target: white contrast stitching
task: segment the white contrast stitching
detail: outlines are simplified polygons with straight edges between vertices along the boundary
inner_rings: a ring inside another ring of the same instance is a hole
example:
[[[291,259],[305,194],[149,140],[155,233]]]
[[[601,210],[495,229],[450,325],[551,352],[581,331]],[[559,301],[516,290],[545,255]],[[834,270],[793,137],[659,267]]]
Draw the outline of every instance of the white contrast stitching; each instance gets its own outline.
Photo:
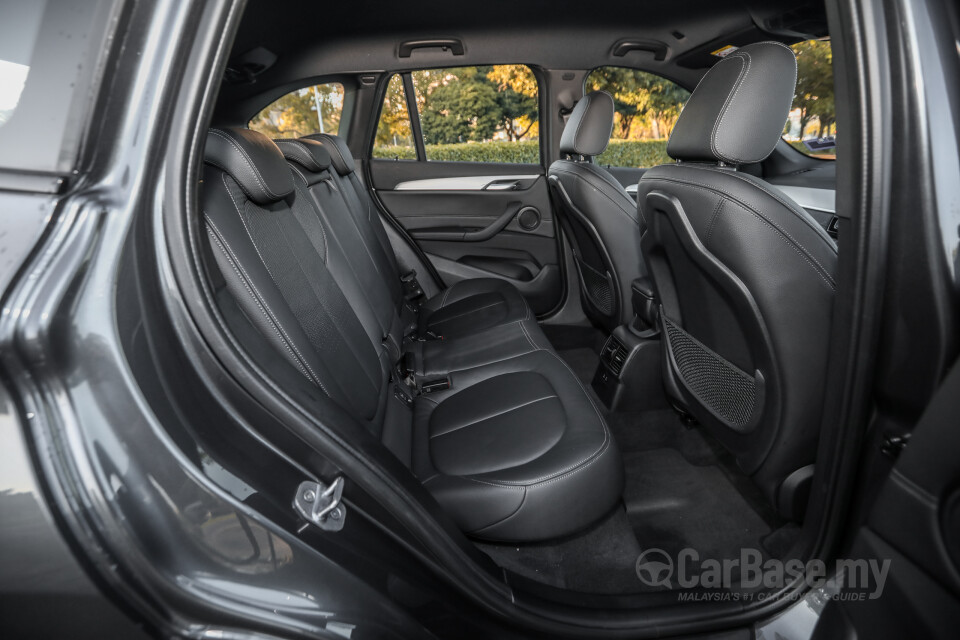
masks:
[[[235,148],[239,151],[248,167],[249,167],[262,190],[269,196],[275,199],[280,199],[281,196],[273,192],[267,185],[265,179],[263,179],[257,167],[253,163],[243,148],[231,137],[221,130],[215,129],[209,129],[211,133],[227,141]]]

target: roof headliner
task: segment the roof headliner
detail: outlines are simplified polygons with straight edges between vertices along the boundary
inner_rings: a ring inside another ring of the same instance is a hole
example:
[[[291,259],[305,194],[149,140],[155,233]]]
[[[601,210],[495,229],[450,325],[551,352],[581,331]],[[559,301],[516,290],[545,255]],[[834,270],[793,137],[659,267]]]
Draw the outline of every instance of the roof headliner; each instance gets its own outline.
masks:
[[[220,101],[247,102],[262,96],[263,103],[304,80],[338,74],[494,63],[523,63],[548,69],[588,69],[612,64],[654,71],[692,88],[712,60],[697,55],[706,45],[734,44],[770,38],[791,42],[805,36],[826,35],[822,0],[677,0],[670,2],[651,0],[556,0],[549,2],[530,0],[482,0],[482,12],[469,11],[461,1],[429,0],[412,4],[361,1],[328,3],[287,0],[250,0],[232,48],[231,60],[261,46],[278,56],[275,63],[259,75],[255,84],[224,85]],[[437,49],[415,50],[410,58],[397,58],[397,45],[406,39],[456,37],[464,42],[465,54],[459,57]],[[649,52],[633,51],[622,57],[611,56],[612,44],[627,37],[664,42],[670,49],[666,60],[657,63]]]

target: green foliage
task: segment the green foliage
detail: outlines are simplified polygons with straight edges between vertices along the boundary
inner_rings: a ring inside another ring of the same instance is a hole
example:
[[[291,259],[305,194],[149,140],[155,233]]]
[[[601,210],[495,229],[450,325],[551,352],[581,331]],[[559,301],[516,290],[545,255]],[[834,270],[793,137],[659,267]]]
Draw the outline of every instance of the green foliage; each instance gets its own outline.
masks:
[[[538,164],[540,160],[539,140],[523,140],[515,142],[495,140],[473,143],[429,144],[425,146],[427,158],[432,161],[448,161],[506,163],[521,163]],[[373,157],[395,159],[416,159],[415,149],[395,146],[374,147]]]
[[[490,141],[500,133],[509,140],[518,140],[529,133],[537,115],[536,82],[530,70],[522,65],[481,66],[419,72],[413,75],[425,144],[430,145]]]
[[[400,75],[394,75],[388,83],[375,140],[375,146],[391,145],[406,147],[413,151],[413,140],[410,122],[402,80]]]
[[[614,98],[616,119],[613,134],[614,138],[628,140],[665,138],[669,136],[683,105],[689,97],[690,93],[672,81],[650,73],[622,67],[601,67],[590,73],[586,83],[589,91],[606,91]]]
[[[800,109],[800,134],[802,138],[810,120],[816,117],[819,122],[818,137],[822,137],[836,121],[834,94],[834,86],[831,43],[827,40],[812,40],[795,44],[792,48],[797,56],[797,86],[792,108]]]
[[[402,145],[385,145],[377,144],[373,149],[372,158],[393,159],[416,160],[416,151],[414,147]]]
[[[666,154],[667,139],[631,140],[614,140],[610,141],[607,151],[595,158],[596,163],[604,166],[644,168],[672,162],[671,158]]]
[[[537,82],[530,69],[523,65],[490,66],[416,71],[412,73],[416,103],[419,109],[421,126],[430,159],[435,159],[432,154],[442,146],[468,142],[489,142],[499,139],[515,141],[534,138],[537,133]],[[394,74],[389,83],[376,137],[374,157],[414,157],[405,95],[401,77]]]
[[[427,145],[426,150],[428,158],[435,161],[444,161],[522,163],[537,164],[540,158],[539,141],[533,140],[523,140],[518,142],[496,141],[483,142]],[[634,141],[612,140],[606,152],[597,158],[597,164],[628,167],[647,167],[672,161],[666,154],[666,140],[642,140]],[[416,154],[414,148],[402,146],[379,146],[374,148],[373,157],[378,158],[416,160]]]
[[[291,138],[300,137],[321,131],[336,134],[338,130],[343,103],[343,87],[338,82],[302,88],[287,94],[265,108],[248,123],[249,128],[272,138]],[[318,104],[322,115],[323,129],[317,115]]]
[[[459,142],[488,140],[492,138],[501,120],[501,110],[496,89],[475,67],[459,69],[445,77],[444,82],[425,93],[424,105],[421,110],[421,124],[426,144],[447,144]]]

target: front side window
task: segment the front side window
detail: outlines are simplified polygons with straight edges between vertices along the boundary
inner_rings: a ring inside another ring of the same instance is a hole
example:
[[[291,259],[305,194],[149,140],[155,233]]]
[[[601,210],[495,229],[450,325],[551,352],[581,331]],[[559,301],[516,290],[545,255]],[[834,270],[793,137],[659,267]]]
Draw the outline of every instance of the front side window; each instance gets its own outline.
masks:
[[[829,39],[807,41],[795,44],[791,47],[796,54],[798,70],[796,91],[784,132],[784,139],[793,147],[808,155],[824,159],[836,159],[836,117],[831,44]]]
[[[671,161],[666,152],[667,141],[683,106],[690,95],[688,91],[671,81],[651,73],[622,67],[600,67],[589,74],[586,80],[586,91],[604,90],[614,98],[615,108],[614,125],[610,142],[606,151],[595,159],[598,164],[620,167],[646,168]]]
[[[422,137],[424,157],[428,161],[455,161],[493,163],[540,163],[539,126],[539,93],[537,80],[530,68],[524,65],[491,65],[415,71],[410,74]],[[382,109],[373,150],[373,157],[404,159],[416,157],[414,150],[407,146],[410,127],[402,76],[394,75],[389,82]]]
[[[340,83],[328,83],[301,88],[287,94],[264,108],[248,123],[248,127],[272,138],[296,138],[316,133],[338,134],[343,105],[344,89]]]

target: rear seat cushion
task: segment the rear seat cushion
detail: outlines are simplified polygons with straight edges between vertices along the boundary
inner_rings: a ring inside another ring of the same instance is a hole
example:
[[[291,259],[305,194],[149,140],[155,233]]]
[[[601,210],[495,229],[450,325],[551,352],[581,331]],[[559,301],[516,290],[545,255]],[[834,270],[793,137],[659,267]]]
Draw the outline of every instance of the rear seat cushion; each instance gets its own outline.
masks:
[[[465,532],[485,539],[530,541],[569,535],[588,526],[617,505],[624,484],[620,455],[599,411],[569,368],[551,351],[540,350],[496,364],[451,373],[451,390],[419,397],[415,405],[413,443],[413,471]]]
[[[489,278],[480,278],[460,281],[423,303],[420,312],[420,326],[422,334],[429,332],[447,339],[479,333],[489,328],[534,318],[529,306],[515,287],[505,281]]]
[[[541,347],[549,348],[549,344],[541,329],[533,318],[489,328],[479,332],[441,340],[425,340],[411,343],[408,348],[415,356],[416,372],[424,379],[432,379],[444,376],[453,371],[492,364],[533,351]]]

